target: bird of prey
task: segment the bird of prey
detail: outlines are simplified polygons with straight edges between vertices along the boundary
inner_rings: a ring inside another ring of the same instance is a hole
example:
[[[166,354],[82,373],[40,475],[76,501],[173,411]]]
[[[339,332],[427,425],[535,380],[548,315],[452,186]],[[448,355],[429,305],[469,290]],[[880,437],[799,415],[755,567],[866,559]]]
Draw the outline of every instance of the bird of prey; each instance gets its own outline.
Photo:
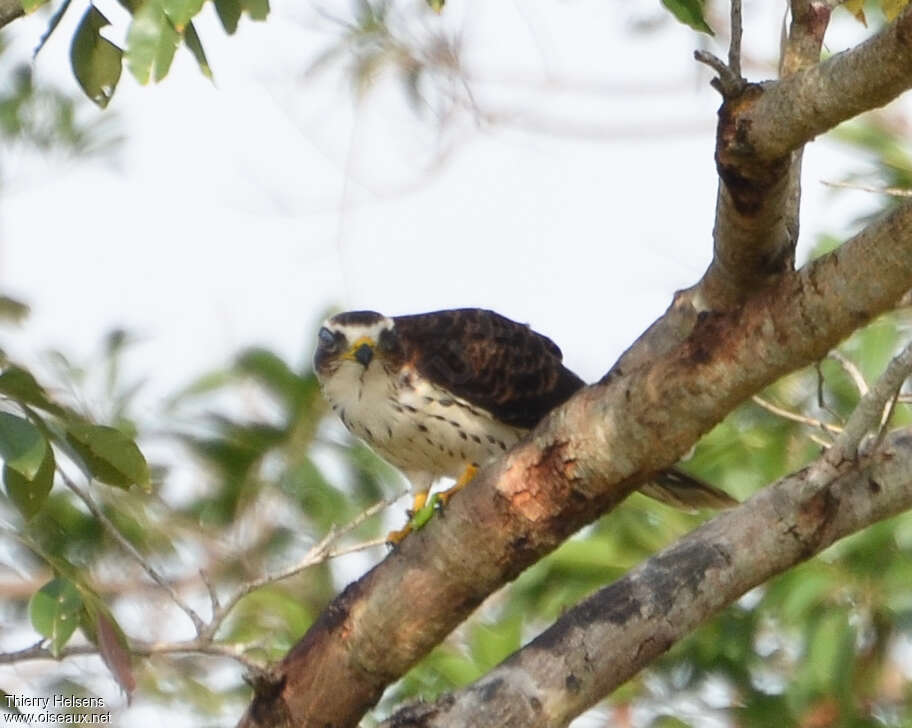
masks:
[[[439,478],[456,478],[456,485],[441,495],[443,501],[471,480],[478,468],[507,451],[548,413],[584,386],[584,382],[562,364],[562,351],[549,338],[490,310],[467,308],[391,317],[372,311],[350,311],[328,318],[319,331],[313,365],[324,395],[345,426],[408,478],[414,495],[412,514],[424,507],[431,484]],[[699,507],[726,508],[738,503],[725,493],[675,468],[663,472],[639,489],[651,497],[684,509]],[[396,544],[412,529],[409,525],[390,534],[389,540]]]

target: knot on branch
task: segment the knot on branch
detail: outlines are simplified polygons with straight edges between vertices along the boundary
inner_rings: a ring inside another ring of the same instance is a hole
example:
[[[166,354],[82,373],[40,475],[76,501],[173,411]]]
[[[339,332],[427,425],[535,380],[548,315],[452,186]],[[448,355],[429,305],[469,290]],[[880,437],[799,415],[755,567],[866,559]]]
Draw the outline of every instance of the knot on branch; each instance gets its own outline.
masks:
[[[726,101],[740,96],[748,85],[746,79],[741,75],[740,70],[729,65],[710,52],[702,50],[695,50],[694,55],[695,60],[711,67],[717,72],[718,76],[710,80],[710,85],[718,91]]]
[[[292,725],[291,717],[287,707],[281,695],[286,683],[286,676],[278,664],[262,670],[248,671],[244,676],[244,680],[254,689],[254,698],[245,715],[239,724],[239,728],[255,728],[261,726],[268,726],[278,728]]]

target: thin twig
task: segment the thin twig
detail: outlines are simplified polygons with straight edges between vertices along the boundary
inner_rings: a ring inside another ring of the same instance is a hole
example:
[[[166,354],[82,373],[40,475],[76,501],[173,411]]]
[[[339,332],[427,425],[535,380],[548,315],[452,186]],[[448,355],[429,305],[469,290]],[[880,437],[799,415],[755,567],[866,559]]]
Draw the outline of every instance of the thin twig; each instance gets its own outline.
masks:
[[[908,188],[888,187],[883,188],[852,183],[821,180],[821,183],[829,187],[849,189],[897,197],[912,197],[912,189]]]
[[[742,77],[741,66],[742,13],[741,0],[731,0],[730,44],[729,49],[728,67],[732,73],[740,79]]]
[[[198,635],[202,634],[205,624],[197,612],[190,607],[180,596],[169,582],[158,572],[120,531],[88,494],[81,489],[62,469],[60,473],[66,485],[86,506],[92,514],[121,546],[162,589],[166,591],[174,603],[190,618]]]
[[[838,434],[842,432],[842,428],[838,426],[827,423],[820,420],[803,415],[794,412],[780,407],[757,395],[753,395],[751,399],[756,404],[776,415],[788,420],[796,422],[820,429],[831,434]]]
[[[837,350],[834,349],[826,356],[839,364],[847,375],[853,382],[860,396],[866,395],[869,389],[868,385],[863,375],[857,366],[847,357]]]
[[[817,374],[817,403],[819,408],[827,413],[837,421],[843,422],[843,418],[836,412],[829,407],[826,403],[824,392],[825,377],[824,377],[820,362],[818,361],[813,365]]]
[[[223,603],[213,610],[213,616],[209,624],[205,626],[200,636],[212,638],[227,616],[242,598],[260,587],[289,578],[312,566],[322,563],[331,558],[363,550],[384,544],[387,539],[375,539],[334,550],[329,548],[338,538],[355,529],[369,518],[390,505],[398,499],[399,495],[379,501],[361,513],[343,527],[332,527],[322,540],[309,549],[302,559],[292,566],[276,573],[261,576],[244,583]]]
[[[882,420],[884,409],[912,371],[912,341],[889,363],[884,372],[866,395],[862,397],[858,405],[835,442],[826,455],[827,464],[837,468],[842,462],[855,460],[861,440],[872,428],[878,426]]]
[[[878,432],[872,448],[873,450],[877,450],[881,445],[886,434],[888,425],[893,415],[901,390],[897,389],[887,406],[885,407]]]
[[[232,645],[211,642],[200,638],[191,640],[175,642],[149,642],[130,640],[130,653],[139,656],[190,653],[227,657],[236,660],[254,671],[261,671],[265,668],[264,664],[247,656],[244,651]],[[45,646],[46,640],[42,640],[32,645],[16,651],[0,653],[0,664],[11,664],[25,661],[46,659],[57,660],[75,656],[100,654],[100,649],[96,645],[90,644],[77,645],[65,647],[55,655]]]

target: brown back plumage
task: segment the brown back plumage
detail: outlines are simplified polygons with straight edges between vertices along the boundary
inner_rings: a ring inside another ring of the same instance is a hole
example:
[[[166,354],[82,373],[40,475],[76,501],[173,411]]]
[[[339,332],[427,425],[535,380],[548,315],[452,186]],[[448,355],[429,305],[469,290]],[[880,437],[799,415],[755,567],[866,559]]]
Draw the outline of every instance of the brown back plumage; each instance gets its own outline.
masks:
[[[394,318],[396,334],[404,359],[413,365],[421,375],[470,403],[489,412],[500,421],[518,427],[531,429],[552,409],[564,402],[585,384],[582,380],[562,364],[562,352],[553,341],[521,324],[488,310],[469,308],[440,311]]]

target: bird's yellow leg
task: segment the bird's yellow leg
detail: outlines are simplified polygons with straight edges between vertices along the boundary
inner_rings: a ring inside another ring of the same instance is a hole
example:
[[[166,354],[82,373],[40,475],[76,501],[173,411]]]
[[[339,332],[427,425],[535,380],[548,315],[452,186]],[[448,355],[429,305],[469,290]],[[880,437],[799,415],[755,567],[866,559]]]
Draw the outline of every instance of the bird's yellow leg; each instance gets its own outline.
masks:
[[[427,500],[428,491],[414,493],[412,508],[408,512],[409,520],[402,529],[392,531],[387,534],[386,543],[396,546],[413,530],[418,530],[413,527],[413,517],[423,509]]]
[[[478,471],[478,469],[475,465],[469,464],[466,468],[462,475],[454,485],[448,489],[440,493],[438,497],[441,506],[445,505],[452,496],[467,485],[474,478]]]

